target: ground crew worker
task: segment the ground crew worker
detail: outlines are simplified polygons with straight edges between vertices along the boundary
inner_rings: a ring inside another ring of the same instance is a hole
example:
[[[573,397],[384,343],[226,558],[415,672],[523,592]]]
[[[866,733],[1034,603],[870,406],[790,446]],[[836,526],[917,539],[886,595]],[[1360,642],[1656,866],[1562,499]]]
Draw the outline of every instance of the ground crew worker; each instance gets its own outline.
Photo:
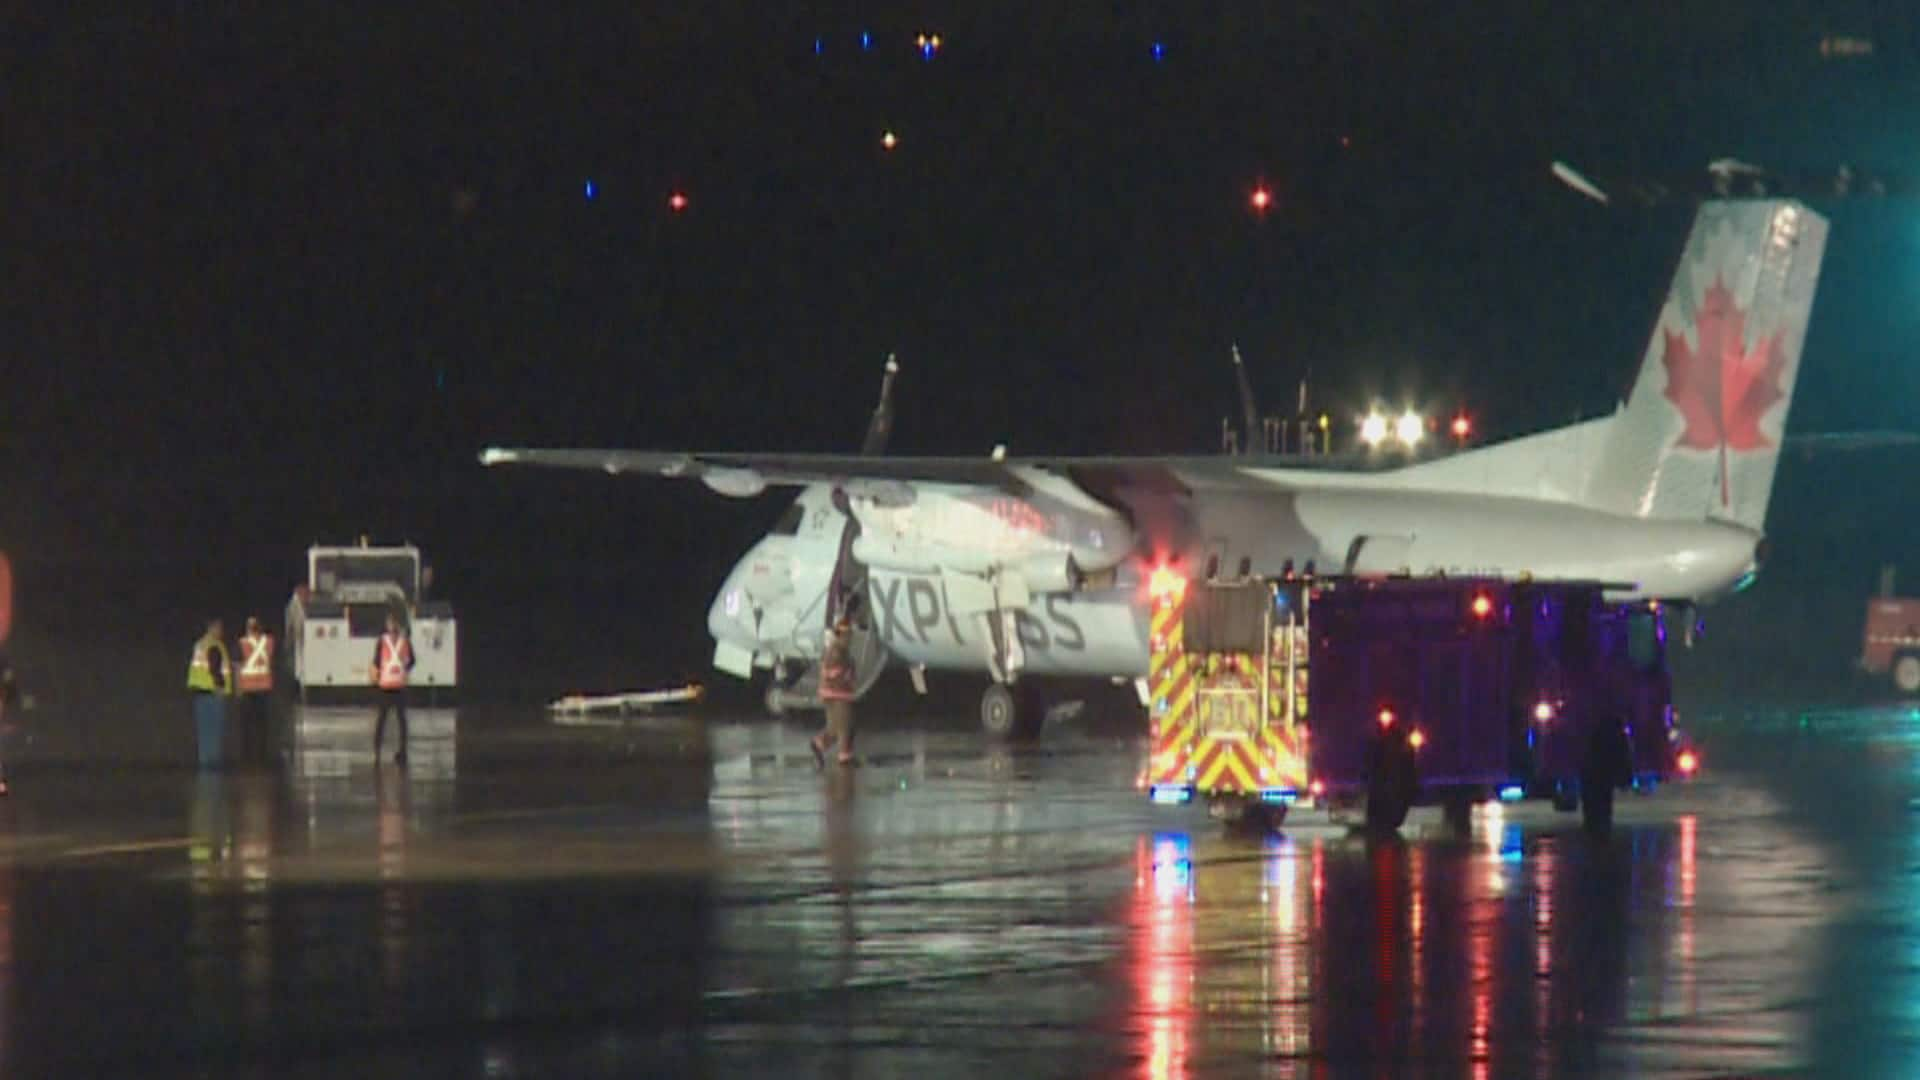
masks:
[[[837,762],[845,767],[854,764],[853,702],[855,695],[855,674],[851,656],[851,627],[846,617],[842,615],[824,635],[819,671],[819,695],[825,711],[825,726],[809,741],[818,767],[824,769],[826,752],[831,745],[838,744]]]
[[[381,693],[381,701],[376,726],[374,756],[377,763],[380,754],[389,708],[397,712],[398,732],[398,747],[394,761],[404,765],[407,759],[407,720],[405,696],[409,673],[414,665],[413,650],[396,614],[389,612],[386,618],[386,628],[376,647],[372,676]]]
[[[187,687],[191,693],[198,746],[198,762],[201,769],[216,769],[223,764],[223,739],[226,717],[226,699],[232,692],[229,659],[223,637],[223,621],[216,617],[208,621],[206,630],[193,646],[187,678]]]
[[[270,762],[271,745],[270,703],[273,686],[272,663],[275,639],[264,631],[258,618],[249,615],[239,642],[240,664],[236,682],[241,701],[239,730],[240,758],[243,763],[264,765]]]

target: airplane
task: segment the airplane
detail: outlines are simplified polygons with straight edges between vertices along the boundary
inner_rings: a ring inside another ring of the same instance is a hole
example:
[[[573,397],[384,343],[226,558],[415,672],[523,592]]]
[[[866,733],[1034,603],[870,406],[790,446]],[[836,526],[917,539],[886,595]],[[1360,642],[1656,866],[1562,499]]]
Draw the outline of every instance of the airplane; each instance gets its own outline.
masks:
[[[778,523],[732,567],[707,613],[717,669],[746,680],[769,669],[768,707],[811,704],[822,630],[837,614],[853,613],[859,691],[864,694],[889,664],[905,665],[921,691],[928,669],[987,674],[980,722],[993,735],[1035,731],[1046,704],[1032,676],[1094,676],[1144,685],[1151,597],[1178,578],[1325,572],[1355,575],[1404,573],[1609,582],[1611,597],[1693,604],[1745,587],[1765,558],[1764,523],[1828,231],[1826,219],[1789,198],[1703,201],[1629,395],[1611,415],[1436,458],[1345,469],[1277,456],[879,457],[892,412],[885,386],[865,454],[487,448],[480,462],[598,470],[700,480],[723,496],[753,497],[773,486],[801,489]]]

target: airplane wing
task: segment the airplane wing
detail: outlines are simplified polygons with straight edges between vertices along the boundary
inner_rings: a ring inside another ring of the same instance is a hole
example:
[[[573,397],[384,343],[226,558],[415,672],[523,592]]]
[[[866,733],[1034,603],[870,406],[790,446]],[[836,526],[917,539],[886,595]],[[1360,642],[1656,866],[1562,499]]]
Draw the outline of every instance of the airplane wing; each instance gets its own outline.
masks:
[[[523,465],[700,480],[721,495],[752,497],[771,487],[827,484],[895,506],[913,501],[909,486],[920,482],[976,487],[1022,496],[1032,490],[1022,472],[1040,470],[1062,475],[1092,492],[1126,488],[1178,495],[1197,487],[1262,487],[1241,470],[1260,466],[1371,472],[1383,465],[1341,457],[1227,457],[1216,455],[1009,457],[896,456],[884,457],[848,454],[651,451],[613,449],[494,448],[483,450],[479,459],[484,466]]]
[[[722,452],[671,452],[606,449],[550,449],[488,448],[479,456],[482,466],[513,464],[601,471],[613,475],[632,473],[679,479],[698,479],[723,495],[751,498],[771,486],[833,485],[885,501],[901,499],[910,483],[940,483],[990,488],[1020,494],[1029,488],[1005,463],[988,458],[929,457],[877,457],[848,454],[778,454]]]

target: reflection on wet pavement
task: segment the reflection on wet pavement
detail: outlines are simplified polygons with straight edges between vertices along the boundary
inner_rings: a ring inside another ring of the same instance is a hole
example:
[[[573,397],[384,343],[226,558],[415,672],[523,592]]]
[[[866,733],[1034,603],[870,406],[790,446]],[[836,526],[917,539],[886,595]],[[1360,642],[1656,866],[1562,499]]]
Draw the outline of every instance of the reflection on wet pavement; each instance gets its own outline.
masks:
[[[986,747],[970,735],[870,730],[859,770],[816,773],[799,727],[671,719],[560,731],[530,715],[470,708],[418,719],[408,768],[373,763],[367,718],[348,710],[303,715],[283,768],[265,773],[28,771],[0,812],[0,1069],[18,1074],[166,1072],[551,1075],[671,1073],[1137,1075],[1693,1075],[1776,1071],[1868,1061],[1877,1075],[1901,1075],[1914,1043],[1914,837],[1907,821],[1863,849],[1833,836],[1844,815],[1808,803],[1852,770],[1875,811],[1917,792],[1911,746],[1885,735],[1873,753],[1795,749],[1787,762],[1755,750],[1696,784],[1624,803],[1615,836],[1598,842],[1546,808],[1482,808],[1465,838],[1419,816],[1398,840],[1374,843],[1300,814],[1282,837],[1229,838],[1197,810],[1149,807],[1134,789],[1140,743],[1068,732],[1020,753]],[[1836,1001],[1884,1024],[1877,1036]]]

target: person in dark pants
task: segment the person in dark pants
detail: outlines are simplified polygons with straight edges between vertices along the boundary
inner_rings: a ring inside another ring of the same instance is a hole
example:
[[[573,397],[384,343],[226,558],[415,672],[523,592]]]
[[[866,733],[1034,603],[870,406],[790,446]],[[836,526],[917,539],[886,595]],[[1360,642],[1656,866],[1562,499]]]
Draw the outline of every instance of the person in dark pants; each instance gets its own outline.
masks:
[[[249,615],[239,642],[240,663],[235,681],[240,697],[240,760],[244,765],[271,765],[273,754],[271,735],[270,705],[273,687],[272,664],[275,639],[264,631],[258,618]]]
[[[231,668],[223,637],[224,631],[222,619],[214,618],[208,621],[205,633],[196,641],[190,658],[187,685],[191,695],[198,747],[198,761],[200,769],[216,769],[224,765],[223,746],[227,698],[232,692]]]
[[[819,672],[819,695],[825,711],[825,726],[809,743],[818,767],[824,768],[826,752],[832,745],[838,744],[837,762],[845,767],[854,764],[853,702],[855,695],[855,676],[851,655],[851,627],[844,615],[825,633]]]
[[[386,629],[377,645],[371,675],[380,692],[381,701],[376,724],[374,756],[377,763],[380,754],[389,709],[397,713],[398,731],[398,746],[394,761],[399,764],[406,764],[408,739],[407,732],[406,691],[409,673],[414,665],[413,650],[397,615],[390,612],[386,619]]]

